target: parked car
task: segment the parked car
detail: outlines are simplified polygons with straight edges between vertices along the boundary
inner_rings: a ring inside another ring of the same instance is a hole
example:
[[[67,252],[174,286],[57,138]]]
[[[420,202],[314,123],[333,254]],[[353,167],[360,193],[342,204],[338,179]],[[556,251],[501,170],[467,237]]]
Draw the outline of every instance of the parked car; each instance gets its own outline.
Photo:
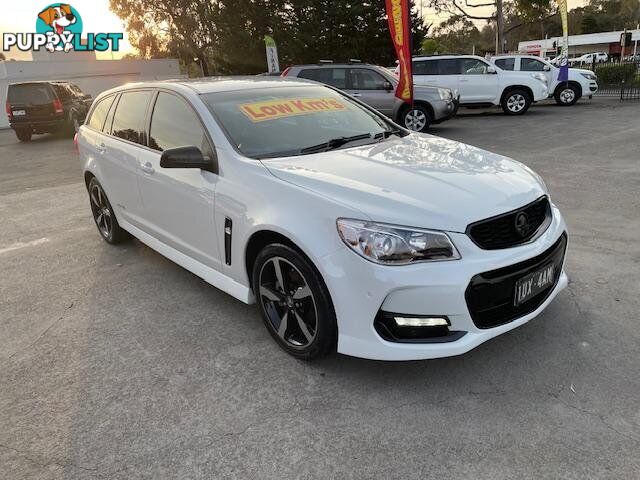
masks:
[[[418,134],[397,126],[383,115],[338,90],[311,82],[256,77],[249,79],[189,80],[130,84],[102,93],[95,101],[88,118],[76,136],[92,214],[101,237],[112,245],[133,236],[218,288],[247,303],[256,302],[268,331],[285,351],[298,358],[311,359],[333,351],[366,358],[393,360],[423,359],[461,354],[536,317],[568,283],[563,264],[567,242],[566,225],[541,178],[526,166],[502,156],[447,139]]]
[[[458,105],[458,95],[447,88],[433,87],[414,87],[414,103],[413,107],[399,99],[394,95],[399,80],[386,68],[365,64],[323,64],[293,66],[285,70],[282,77],[294,77],[307,79],[323,83],[342,90],[377,110],[410,130],[421,132],[427,131],[431,125],[441,123],[455,116]]]
[[[504,71],[529,72],[533,75],[544,75],[549,89],[549,93],[550,97],[554,97],[556,102],[560,105],[567,106],[573,105],[583,96],[587,96],[591,97],[598,89],[597,77],[592,71],[583,69],[571,68],[569,70],[568,82],[561,82],[558,80],[560,69],[549,62],[539,57],[527,55],[502,55],[497,57],[493,57],[489,60]]]
[[[482,57],[472,55],[440,56],[414,57],[413,64],[414,84],[421,85],[445,87],[459,91],[461,106],[477,106],[500,105],[505,113],[511,115],[520,115],[526,113],[532,103],[547,98],[548,90],[542,75],[538,78],[533,78],[529,75],[512,72],[504,72],[488,62]]]
[[[568,62],[570,65],[575,64],[583,64],[604,63],[609,60],[609,55],[604,52],[595,52],[593,53],[588,53],[578,57],[573,58],[569,58]]]
[[[84,93],[75,84],[67,82],[26,82],[9,84],[8,88],[6,110],[11,127],[20,141],[30,141],[33,134],[50,133],[61,131],[65,131],[73,134],[85,119],[88,110],[92,102],[92,97]]]

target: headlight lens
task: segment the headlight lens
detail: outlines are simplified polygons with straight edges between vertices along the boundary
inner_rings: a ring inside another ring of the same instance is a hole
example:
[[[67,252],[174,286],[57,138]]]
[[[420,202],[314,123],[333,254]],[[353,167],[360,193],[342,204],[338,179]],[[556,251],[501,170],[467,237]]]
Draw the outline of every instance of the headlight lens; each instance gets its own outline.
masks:
[[[438,90],[441,100],[452,100],[452,92],[450,91],[452,90],[439,88]]]
[[[355,252],[368,260],[379,264],[392,265],[403,265],[416,262],[452,260],[461,258],[453,243],[445,233],[417,228],[410,228],[350,219],[337,219],[337,226],[340,237]]]
[[[593,73],[582,73],[581,71],[581,75],[589,80],[597,80],[597,76]]]

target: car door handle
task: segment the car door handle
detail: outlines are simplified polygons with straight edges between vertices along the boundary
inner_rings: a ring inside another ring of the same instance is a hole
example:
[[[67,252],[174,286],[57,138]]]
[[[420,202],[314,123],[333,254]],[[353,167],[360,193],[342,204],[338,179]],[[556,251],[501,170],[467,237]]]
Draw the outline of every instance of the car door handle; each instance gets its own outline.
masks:
[[[141,170],[145,173],[150,175],[154,173],[155,171],[156,170],[152,167],[151,163],[148,162],[140,166]]]
[[[106,145],[103,143],[101,143],[97,145],[96,146],[97,151],[101,154],[104,154],[106,151]]]

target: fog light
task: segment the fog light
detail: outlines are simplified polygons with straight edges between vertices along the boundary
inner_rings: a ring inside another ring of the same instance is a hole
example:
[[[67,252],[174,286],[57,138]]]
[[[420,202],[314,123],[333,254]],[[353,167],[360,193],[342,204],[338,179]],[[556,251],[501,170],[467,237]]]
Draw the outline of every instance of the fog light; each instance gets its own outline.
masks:
[[[446,327],[450,325],[448,319],[444,317],[406,317],[394,316],[394,320],[398,326],[403,327]]]

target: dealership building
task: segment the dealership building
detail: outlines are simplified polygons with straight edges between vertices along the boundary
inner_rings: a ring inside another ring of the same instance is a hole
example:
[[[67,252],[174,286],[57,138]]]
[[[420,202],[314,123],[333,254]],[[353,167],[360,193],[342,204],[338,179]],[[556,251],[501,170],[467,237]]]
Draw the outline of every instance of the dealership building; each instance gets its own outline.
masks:
[[[610,57],[619,58],[622,52],[620,41],[623,31],[614,31],[610,32],[605,32],[580,35],[572,35],[568,37],[569,49],[569,57],[580,56],[587,53],[602,52],[609,54]],[[518,48],[519,52],[537,56],[553,58],[557,55],[557,48],[560,49],[562,42],[562,37],[550,37],[545,39],[520,42]],[[635,50],[640,55],[640,47],[636,46],[640,38],[640,29],[628,30],[632,35],[632,40],[631,45],[625,48],[624,56],[633,55]]]

